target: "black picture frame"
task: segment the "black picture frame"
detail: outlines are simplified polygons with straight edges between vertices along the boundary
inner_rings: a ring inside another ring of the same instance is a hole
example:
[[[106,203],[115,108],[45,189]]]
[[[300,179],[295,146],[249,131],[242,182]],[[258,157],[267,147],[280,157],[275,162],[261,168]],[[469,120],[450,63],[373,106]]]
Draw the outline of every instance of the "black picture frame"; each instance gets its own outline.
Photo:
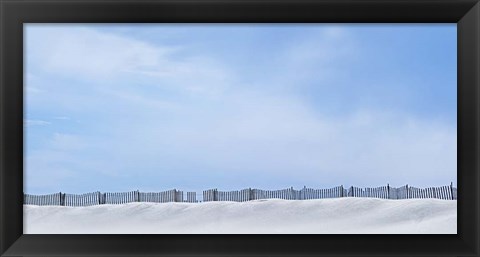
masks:
[[[479,185],[479,140],[480,6],[477,0],[153,0],[0,0],[1,35],[0,112],[0,256],[7,256],[479,256]],[[314,22],[349,23],[457,23],[458,39],[458,229],[458,235],[23,235],[23,23],[120,23],[202,22],[249,23],[278,22],[309,23]]]

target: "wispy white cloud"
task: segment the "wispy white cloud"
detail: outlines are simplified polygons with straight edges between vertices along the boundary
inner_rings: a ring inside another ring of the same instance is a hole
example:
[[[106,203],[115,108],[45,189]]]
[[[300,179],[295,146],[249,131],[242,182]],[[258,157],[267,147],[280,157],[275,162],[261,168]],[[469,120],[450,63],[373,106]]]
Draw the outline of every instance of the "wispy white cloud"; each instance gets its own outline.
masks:
[[[53,117],[53,119],[58,120],[65,120],[63,121],[67,120],[70,120],[70,118],[65,116],[57,116]]]
[[[30,120],[26,119],[28,120],[24,120],[24,126],[42,126],[49,125],[52,123],[47,121],[41,120]]]
[[[53,71],[63,75],[68,75],[93,79],[109,79],[129,70],[135,70],[140,68],[158,65],[160,59],[174,49],[155,47],[147,43],[125,37],[117,36],[114,34],[98,32],[94,30],[81,27],[47,26],[35,25],[30,25],[26,27],[28,37],[31,37],[33,41],[26,41],[37,44],[34,46],[29,46],[29,56],[32,60],[41,62],[41,67],[47,71]],[[51,49],[55,51],[47,51]]]
[[[40,67],[42,71],[76,80],[93,82],[95,87],[107,88],[118,90],[118,84],[135,84],[139,87],[153,86],[173,90],[184,90],[194,93],[216,94],[227,85],[228,71],[212,59],[205,56],[192,56],[184,58],[173,57],[183,48],[148,43],[140,40],[110,33],[106,33],[83,27],[64,27],[28,25],[27,34],[32,39],[26,43],[29,50],[28,55],[32,65]]]
[[[243,102],[237,101],[222,105],[222,110],[205,112],[189,110],[188,116],[179,115],[175,122],[152,118],[145,122],[140,119],[130,124],[119,122],[117,126],[129,129],[112,131],[111,138],[104,138],[105,151],[112,147],[118,160],[127,160],[125,169],[135,169],[135,163],[148,163],[146,170],[137,172],[150,176],[173,167],[186,176],[198,179],[207,176],[212,184],[222,184],[226,178],[242,177],[244,182],[243,186],[259,184],[265,187],[269,180],[281,179],[290,183],[321,184],[330,184],[349,183],[368,186],[372,184],[395,183],[413,183],[413,180],[434,183],[445,183],[441,180],[456,170],[456,128],[442,122],[423,121],[401,113],[369,110],[360,110],[343,117],[334,117],[314,112],[301,102],[265,96]],[[168,179],[180,184],[186,179],[182,176]],[[268,177],[267,181],[258,181],[259,177]]]

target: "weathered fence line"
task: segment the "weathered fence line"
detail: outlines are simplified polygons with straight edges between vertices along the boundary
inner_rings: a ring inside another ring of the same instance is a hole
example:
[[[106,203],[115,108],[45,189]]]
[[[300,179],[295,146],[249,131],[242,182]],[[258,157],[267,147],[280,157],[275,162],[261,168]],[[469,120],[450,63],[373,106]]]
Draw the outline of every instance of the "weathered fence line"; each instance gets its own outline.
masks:
[[[63,205],[62,202],[62,193],[54,193],[56,194],[40,195],[36,195],[24,194],[24,204],[41,205]]]
[[[275,198],[289,200],[301,200],[312,199],[333,198],[342,197],[347,194],[342,185],[334,188],[326,189],[314,189],[305,187],[301,190],[297,190],[290,188],[279,190],[271,190],[251,189],[251,188],[238,191],[219,191],[216,189],[210,189],[203,192],[203,201],[235,201],[242,202],[251,200],[266,199],[270,199]]]
[[[137,191],[123,192],[105,192],[107,193],[96,192],[81,194],[76,194],[58,193],[46,195],[38,195],[24,194],[24,204],[29,205],[48,205],[71,206],[88,206],[106,204],[121,204],[135,202],[154,202],[158,203],[175,202],[189,202],[193,203],[197,201],[195,192],[187,192],[187,197],[184,199],[184,192],[174,189],[162,192],[141,192]]]
[[[457,200],[457,189],[453,185],[436,187],[422,188],[418,188],[406,185],[398,188],[386,186],[371,188],[361,188],[352,186],[347,189],[341,186],[325,189],[316,189],[304,187],[297,191],[293,187],[279,190],[267,190],[247,188],[247,189],[232,191],[220,191],[216,189],[209,189],[202,192],[204,202],[215,201],[230,201],[243,202],[253,200],[268,199],[303,200],[348,197],[366,197],[386,199],[403,199],[426,198],[434,198],[448,200]],[[46,195],[38,195],[24,194],[24,204],[31,205],[49,205],[72,206],[88,206],[104,204],[121,204],[135,202],[153,202],[157,203],[176,202],[185,202],[194,203],[199,202],[196,198],[196,192],[186,192],[186,197],[183,191],[173,189],[168,191],[158,192],[142,192],[138,191],[106,193],[96,192],[81,194],[74,194],[58,193]]]
[[[389,185],[375,188],[361,188],[352,186],[346,189],[342,186],[326,189],[319,189],[305,188],[298,190],[292,188],[277,190],[246,189],[238,191],[218,191],[218,189],[211,189],[203,191],[203,201],[233,201],[242,202],[250,200],[267,199],[278,198],[276,199],[295,200],[322,199],[328,198],[351,197],[368,197],[386,199],[401,199],[424,198],[434,198],[448,200],[457,200],[456,190],[452,184],[449,186],[423,188],[410,187],[407,185],[397,188],[391,187]]]
[[[71,194],[62,194],[62,201],[61,205],[66,206],[89,206],[101,204],[99,200],[99,196],[100,192],[94,192],[92,193],[88,193],[79,195]]]

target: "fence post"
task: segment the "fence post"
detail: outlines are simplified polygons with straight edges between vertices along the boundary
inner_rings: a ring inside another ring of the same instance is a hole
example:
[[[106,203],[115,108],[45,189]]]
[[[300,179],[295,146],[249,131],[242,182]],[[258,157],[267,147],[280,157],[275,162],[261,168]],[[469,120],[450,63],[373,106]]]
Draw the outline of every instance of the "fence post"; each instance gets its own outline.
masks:
[[[406,185],[406,198],[404,199],[409,199],[409,188],[407,183]]]
[[[65,206],[65,203],[66,193],[62,193],[61,196],[61,205],[64,206]]]
[[[344,189],[342,184],[340,187],[341,192],[340,193],[340,197],[344,197],[343,192],[344,194]]]
[[[350,187],[351,192],[350,190],[351,194],[351,197],[354,197],[354,193],[353,186]]]
[[[390,190],[389,183],[387,183],[387,199],[390,199]]]
[[[451,182],[450,187],[451,196],[451,200],[454,200],[453,191],[453,182]]]
[[[218,201],[218,193],[217,189],[214,189],[213,192],[213,201]]]
[[[136,202],[140,202],[139,195],[139,190],[138,190],[136,191],[135,192],[135,200]]]
[[[248,196],[249,201],[253,200],[253,192],[251,188],[249,188],[249,189],[248,193],[249,192],[248,194],[249,198]]]

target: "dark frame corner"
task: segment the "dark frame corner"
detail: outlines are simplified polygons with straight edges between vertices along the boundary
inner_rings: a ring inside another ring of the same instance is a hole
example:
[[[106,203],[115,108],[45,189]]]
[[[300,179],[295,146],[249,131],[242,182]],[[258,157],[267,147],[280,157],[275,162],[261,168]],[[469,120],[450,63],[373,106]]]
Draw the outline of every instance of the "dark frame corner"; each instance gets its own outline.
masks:
[[[401,256],[480,256],[479,235],[479,194],[480,178],[479,174],[480,54],[480,5],[477,0],[248,0],[116,0],[0,0],[1,69],[0,74],[0,256],[167,256],[233,255],[240,256]],[[23,235],[23,31],[23,23],[29,22],[131,23],[166,22],[320,22],[341,23],[345,22],[446,23],[457,23],[458,33],[458,203],[458,235],[269,235],[46,235]]]

